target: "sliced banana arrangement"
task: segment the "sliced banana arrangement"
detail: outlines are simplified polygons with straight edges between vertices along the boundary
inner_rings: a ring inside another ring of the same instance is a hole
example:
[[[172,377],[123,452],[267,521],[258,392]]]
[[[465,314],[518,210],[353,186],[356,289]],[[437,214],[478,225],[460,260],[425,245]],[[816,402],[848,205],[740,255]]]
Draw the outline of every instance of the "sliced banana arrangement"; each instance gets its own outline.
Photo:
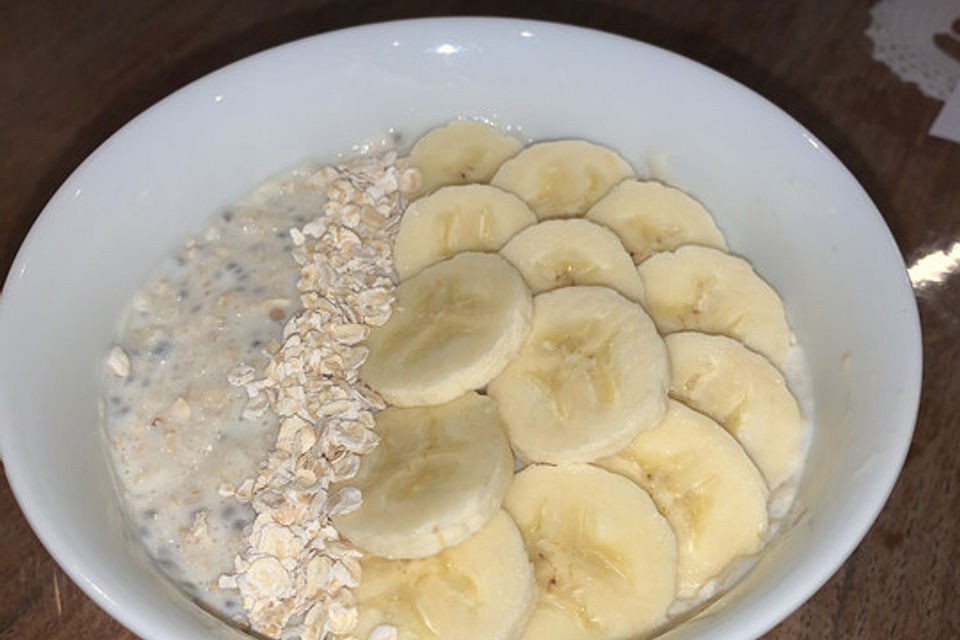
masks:
[[[655,635],[733,581],[740,560],[760,552],[777,524],[770,514],[775,493],[793,485],[801,469],[805,421],[782,372],[794,339],[778,294],[741,258],[727,254],[724,237],[704,205],[677,188],[636,178],[630,164],[614,150],[583,140],[558,140],[527,145],[487,124],[458,119],[418,139],[406,162],[423,175],[399,223],[393,252],[398,279],[392,316],[369,333],[359,379],[389,404],[374,420],[380,444],[362,458],[355,477],[341,484],[361,491],[359,508],[333,517],[339,534],[366,552],[355,596],[359,618],[351,635],[362,640],[624,640]]]

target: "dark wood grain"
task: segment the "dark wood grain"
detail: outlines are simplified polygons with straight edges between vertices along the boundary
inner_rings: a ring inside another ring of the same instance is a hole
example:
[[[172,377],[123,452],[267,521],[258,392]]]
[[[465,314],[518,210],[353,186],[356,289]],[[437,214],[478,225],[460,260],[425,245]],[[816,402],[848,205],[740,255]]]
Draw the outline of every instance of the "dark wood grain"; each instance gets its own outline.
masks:
[[[90,0],[82,4],[63,0],[18,1],[0,3],[0,260],[5,273],[28,229],[54,190],[99,143],[144,108],[187,82],[239,58],[290,39],[365,22],[425,15],[483,14],[534,17],[589,26],[637,38],[677,51],[730,75],[780,105],[826,142],[864,185],[881,210],[908,262],[960,240],[960,146],[925,134],[941,106],[870,58],[871,44],[864,35],[870,2],[855,0],[785,2],[668,0],[566,0],[518,3],[501,0],[268,1],[242,0]],[[953,595],[960,587],[960,525],[960,318],[960,275],[918,290],[924,333],[925,376],[919,421],[906,466],[883,512],[859,548],[813,598],[769,634],[767,638],[948,639],[960,637],[960,605]],[[0,639],[134,639],[72,584],[36,540],[4,481],[0,489]]]

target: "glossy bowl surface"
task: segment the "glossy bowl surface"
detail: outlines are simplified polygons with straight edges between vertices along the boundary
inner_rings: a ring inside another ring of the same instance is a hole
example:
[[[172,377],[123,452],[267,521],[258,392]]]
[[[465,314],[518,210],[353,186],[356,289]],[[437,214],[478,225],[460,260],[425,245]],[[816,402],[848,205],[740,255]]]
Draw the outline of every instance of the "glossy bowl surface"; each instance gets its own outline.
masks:
[[[195,607],[152,569],[125,536],[100,437],[97,408],[100,368],[121,308],[154,266],[207,218],[268,176],[305,158],[331,159],[392,128],[410,140],[432,126],[458,116],[481,117],[520,129],[527,138],[582,137],[617,148],[640,173],[683,186],[711,208],[733,251],[745,255],[780,292],[811,367],[815,433],[791,523],[750,574],[703,615],[669,632],[669,638],[756,638],[799,606],[838,568],[872,524],[897,477],[911,437],[919,396],[921,353],[917,308],[899,251],[871,200],[852,176],[817,139],[778,108],[732,80],[675,54],[625,38],[561,25],[505,19],[429,19],[380,24],[323,34],[263,52],[202,78],[155,105],[112,136],[81,165],[52,198],[25,241],[6,282],[0,306],[0,440],[6,472],[22,509],[48,550],[86,592],[131,630],[148,640],[228,638],[242,635]]]

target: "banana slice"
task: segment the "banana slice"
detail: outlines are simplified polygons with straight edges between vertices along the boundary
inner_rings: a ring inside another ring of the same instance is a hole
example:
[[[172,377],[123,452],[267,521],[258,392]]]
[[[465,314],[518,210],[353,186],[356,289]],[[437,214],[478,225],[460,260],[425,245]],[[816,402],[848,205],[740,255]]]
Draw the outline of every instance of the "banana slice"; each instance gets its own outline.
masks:
[[[373,554],[388,558],[421,558],[458,544],[483,527],[498,509],[513,473],[514,461],[497,413],[496,403],[490,398],[470,392],[453,401],[437,406],[403,408],[391,407],[377,414],[375,428],[380,438],[379,446],[362,458],[358,473],[349,483],[360,489],[363,499],[359,508],[347,514],[335,516],[333,520],[339,531],[356,545]]]
[[[397,629],[397,640],[514,640],[519,638],[536,602],[538,590],[520,532],[511,517],[502,510],[497,512],[486,526],[462,543],[430,557],[412,560],[390,560],[367,556],[361,562],[362,581],[354,590],[359,616],[352,636],[364,640],[377,626],[388,625]]]
[[[541,593],[523,640],[608,640],[633,638],[662,624],[676,593],[677,545],[673,531],[644,490],[623,477],[589,465],[551,466],[534,464],[517,474],[505,498],[504,508],[514,517],[525,540]]]
[[[764,357],[751,351],[735,340],[693,332],[683,332],[666,336],[666,341],[672,373],[670,396],[714,419],[736,438],[762,473],[772,491],[789,478],[799,469],[801,453],[800,443],[803,421],[797,401],[790,391],[782,374]]]
[[[707,581],[715,577],[737,557],[758,552],[764,543],[762,539],[768,527],[767,487],[759,471],[738,443],[713,420],[671,399],[665,419],[657,426],[638,435],[628,447],[613,456],[596,462],[599,466],[627,477],[647,491],[676,534],[678,546],[678,597],[683,598],[693,597]]]
[[[755,272],[747,261],[712,248],[688,245],[671,252],[655,254],[639,265],[638,271],[644,283],[646,308],[662,333],[691,330],[724,335],[736,339],[766,356],[778,366],[782,365],[793,339],[785,317],[783,304],[776,292]]]
[[[514,451],[526,461],[561,463],[590,461],[611,454],[627,445],[640,431],[656,424],[665,412],[668,371],[664,343],[643,309],[610,289],[599,287],[567,287],[535,296],[531,334],[517,357],[488,385],[487,394],[496,399]]]
[[[394,312],[383,326],[373,328],[368,339],[369,356],[360,369],[360,378],[391,403],[400,406],[438,404],[454,399],[469,390],[481,388],[497,375],[518,352],[529,332],[532,309],[531,296],[520,274],[500,255],[468,252],[427,268],[397,286]]]
[[[633,168],[613,150],[581,140],[561,140],[533,144],[502,165],[493,177],[491,184],[516,194],[524,199],[540,220],[564,217],[581,216],[616,184],[625,179],[634,177]]]
[[[513,236],[522,229],[536,223],[536,218],[523,201],[514,195],[489,185],[472,184],[444,187],[429,195],[412,202],[402,216],[394,246],[395,267],[401,279],[406,279],[423,268],[465,251],[497,251]]]
[[[480,122],[469,120],[456,120],[427,132],[413,145],[408,160],[410,165],[419,169],[422,176],[421,186],[409,197],[414,198],[445,185],[465,184],[475,182],[488,182],[503,162],[517,153],[524,146],[520,140],[502,133],[496,127]]]
[[[566,219],[541,222],[518,233],[501,249],[501,254],[518,269],[534,294],[570,285],[598,285],[613,288],[632,301],[641,301],[643,293],[643,284],[630,257],[615,234],[602,226],[582,219]]]
[[[696,200],[682,191],[655,181],[626,180],[617,185],[587,212],[586,217],[615,231],[636,263],[640,263],[652,253],[672,250],[682,245],[691,244],[713,247],[722,250],[727,250],[725,240],[708,211]]]

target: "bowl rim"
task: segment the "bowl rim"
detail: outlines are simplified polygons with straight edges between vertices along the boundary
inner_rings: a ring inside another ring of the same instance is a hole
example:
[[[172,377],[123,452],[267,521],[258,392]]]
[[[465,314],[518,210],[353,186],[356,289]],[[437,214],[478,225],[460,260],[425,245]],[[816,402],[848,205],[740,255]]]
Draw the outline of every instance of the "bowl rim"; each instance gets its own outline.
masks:
[[[874,204],[856,178],[831,150],[785,111],[752,89],[701,63],[658,46],[617,34],[561,22],[488,16],[458,17],[451,16],[383,21],[322,32],[270,47],[234,61],[191,81],[152,104],[107,137],[74,169],[45,205],[22,242],[4,282],[3,292],[15,288],[17,277],[30,253],[36,228],[49,222],[56,203],[85,170],[91,160],[104,152],[115,137],[136,127],[147,114],[168,104],[178,95],[231,69],[271,55],[280,50],[311,46],[315,42],[335,36],[369,34],[386,29],[502,29],[512,31],[521,28],[562,32],[581,39],[614,40],[667,57],[680,64],[691,65],[749,94],[789,122],[830,160],[844,176],[861,190],[868,203]],[[844,527],[842,538],[814,563],[807,563],[791,576],[785,593],[763,616],[740,620],[736,627],[744,638],[755,638],[770,630],[802,605],[830,579],[863,540],[888,500],[904,464],[916,423],[922,386],[923,354],[919,314],[902,255],[889,228],[873,205],[874,220],[903,268],[902,287],[906,293],[909,334],[905,338],[912,343],[912,361],[904,363],[904,405],[912,418],[908,425],[900,425],[898,446],[891,457],[898,462],[890,466],[883,482],[876,485],[865,502],[869,516]],[[134,605],[129,607],[124,593],[107,593],[87,575],[89,562],[44,510],[27,498],[29,469],[19,460],[17,442],[10,434],[17,429],[11,426],[0,429],[0,453],[9,485],[24,516],[47,551],[74,582],[93,600],[116,620],[138,635],[152,638],[157,629],[147,627]],[[6,323],[10,296],[0,295],[0,329]],[[6,407],[0,406],[0,412],[7,413]],[[478,33],[479,38],[492,34]]]

